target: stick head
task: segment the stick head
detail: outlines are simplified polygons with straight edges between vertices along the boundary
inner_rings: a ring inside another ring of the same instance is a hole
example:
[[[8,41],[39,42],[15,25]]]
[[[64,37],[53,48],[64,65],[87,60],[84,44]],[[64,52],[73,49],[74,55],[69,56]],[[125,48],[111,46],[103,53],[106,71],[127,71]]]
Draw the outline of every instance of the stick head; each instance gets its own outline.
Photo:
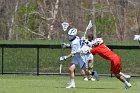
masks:
[[[66,31],[69,26],[69,23],[65,22],[64,22],[61,24],[63,28],[63,31]]]
[[[134,35],[134,39],[132,40],[135,40],[139,42],[140,44],[140,35]]]
[[[88,26],[86,27],[86,31],[90,29],[92,27],[92,23],[90,19]]]
[[[85,30],[84,37],[85,37],[88,30],[93,26],[91,21],[90,19],[88,26],[86,28],[86,32]]]

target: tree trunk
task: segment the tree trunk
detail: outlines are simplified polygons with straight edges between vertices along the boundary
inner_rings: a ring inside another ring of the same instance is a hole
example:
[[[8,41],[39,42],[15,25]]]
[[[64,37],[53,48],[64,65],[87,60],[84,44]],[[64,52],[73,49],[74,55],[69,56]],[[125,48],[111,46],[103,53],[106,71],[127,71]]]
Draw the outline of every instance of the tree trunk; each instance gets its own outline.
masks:
[[[92,12],[92,17],[93,29],[92,30],[94,39],[97,37],[96,32],[95,17],[95,10],[96,12],[95,6],[96,0],[92,0],[92,7],[93,5]]]
[[[11,40],[13,38],[13,34],[14,34],[13,30],[15,19],[17,8],[18,10],[19,1],[17,1],[14,9],[14,12],[11,17],[11,22],[7,22],[9,23],[9,29],[8,33],[9,31],[8,36],[8,40]]]

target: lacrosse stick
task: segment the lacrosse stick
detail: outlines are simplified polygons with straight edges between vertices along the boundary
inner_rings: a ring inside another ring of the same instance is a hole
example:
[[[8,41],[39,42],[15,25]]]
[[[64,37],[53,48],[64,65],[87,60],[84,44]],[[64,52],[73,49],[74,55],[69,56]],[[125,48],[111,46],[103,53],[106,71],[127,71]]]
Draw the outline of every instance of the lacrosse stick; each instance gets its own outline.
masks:
[[[69,23],[65,22],[64,22],[61,24],[64,32],[64,36],[65,35],[65,31],[66,33],[68,26],[69,28]],[[64,56],[64,52],[63,54],[64,50],[63,45],[61,47],[61,56]],[[61,74],[62,70],[62,61],[59,68],[59,74]],[[63,44],[65,41],[65,37],[63,40]]]
[[[134,39],[132,40],[137,40],[140,44],[140,35],[134,35]]]
[[[90,19],[88,26],[87,24],[86,30],[84,34],[84,38],[85,38],[87,31],[93,26],[91,21]]]

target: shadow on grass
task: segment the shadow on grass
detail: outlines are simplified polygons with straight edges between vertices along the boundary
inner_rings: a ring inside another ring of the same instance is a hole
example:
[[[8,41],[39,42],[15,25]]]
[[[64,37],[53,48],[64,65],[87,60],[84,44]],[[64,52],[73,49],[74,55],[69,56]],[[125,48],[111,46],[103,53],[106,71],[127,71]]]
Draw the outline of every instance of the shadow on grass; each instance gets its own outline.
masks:
[[[81,87],[76,87],[76,89],[104,89],[102,90],[107,89],[119,89],[117,88],[101,88],[103,87],[99,88],[93,88]],[[66,88],[64,87],[54,87],[57,88]],[[74,87],[73,89],[75,89]]]

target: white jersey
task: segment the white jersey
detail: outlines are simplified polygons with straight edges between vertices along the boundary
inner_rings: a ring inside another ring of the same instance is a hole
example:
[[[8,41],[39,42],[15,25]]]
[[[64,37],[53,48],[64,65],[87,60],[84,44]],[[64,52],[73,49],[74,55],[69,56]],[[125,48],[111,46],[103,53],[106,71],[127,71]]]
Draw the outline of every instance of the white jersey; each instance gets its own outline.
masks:
[[[93,56],[91,53],[88,53],[88,54],[81,54],[81,55],[84,61],[87,62],[88,60],[93,60],[94,57]],[[90,47],[86,45],[83,45],[82,48],[81,48],[83,51],[89,51],[90,50]],[[83,49],[84,49],[84,50]]]
[[[86,68],[88,68],[88,61],[91,60],[93,61],[94,60],[94,56],[90,53],[87,53],[87,51],[89,51],[91,47],[89,45],[85,44],[84,44],[81,49],[82,53],[81,52],[81,56],[83,60],[86,64]],[[89,43],[90,43],[90,42],[89,41]]]
[[[80,38],[77,36],[76,37],[71,43],[71,49],[72,47],[71,52],[73,56],[72,62],[70,63],[75,64],[79,64],[80,68],[84,68],[85,66],[85,62],[81,56],[80,53],[81,46],[82,47]]]
[[[76,38],[71,42],[71,46],[72,48],[71,52],[74,56],[76,53],[79,53],[82,46],[81,45],[81,41],[79,37],[77,35]]]

